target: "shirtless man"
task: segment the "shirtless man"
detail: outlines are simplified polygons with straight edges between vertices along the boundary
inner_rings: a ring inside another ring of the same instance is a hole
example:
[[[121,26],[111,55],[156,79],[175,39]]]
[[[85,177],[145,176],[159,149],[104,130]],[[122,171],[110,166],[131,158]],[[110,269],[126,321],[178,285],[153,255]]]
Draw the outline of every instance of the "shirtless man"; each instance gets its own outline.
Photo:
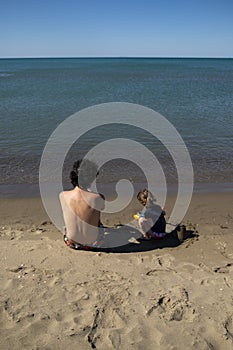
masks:
[[[104,208],[104,197],[100,194],[91,192],[90,189],[91,185],[98,174],[96,165],[88,160],[81,160],[74,163],[70,176],[71,182],[74,188],[73,190],[65,191],[61,192],[59,196],[64,218],[65,225],[64,240],[67,245],[75,249],[88,249],[89,246],[95,246],[98,239],[100,223],[100,213]]]

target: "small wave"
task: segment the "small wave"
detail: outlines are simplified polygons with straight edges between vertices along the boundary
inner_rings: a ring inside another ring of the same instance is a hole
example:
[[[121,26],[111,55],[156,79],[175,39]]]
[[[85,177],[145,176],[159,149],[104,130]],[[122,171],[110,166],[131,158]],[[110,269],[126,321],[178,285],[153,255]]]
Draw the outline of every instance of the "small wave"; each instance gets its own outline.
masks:
[[[1,73],[0,71],[0,77],[6,77],[11,76],[14,74],[8,73]]]

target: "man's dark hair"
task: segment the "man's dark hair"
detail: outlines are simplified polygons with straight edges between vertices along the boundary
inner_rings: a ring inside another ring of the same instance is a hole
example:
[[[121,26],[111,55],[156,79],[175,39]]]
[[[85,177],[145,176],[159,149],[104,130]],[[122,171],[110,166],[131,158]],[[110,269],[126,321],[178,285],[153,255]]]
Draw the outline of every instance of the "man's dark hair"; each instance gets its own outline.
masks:
[[[96,164],[86,159],[82,159],[84,160],[77,160],[73,165],[73,169],[70,173],[70,179],[73,186],[75,187],[77,186],[85,190],[90,186],[95,179],[98,174],[98,168]]]

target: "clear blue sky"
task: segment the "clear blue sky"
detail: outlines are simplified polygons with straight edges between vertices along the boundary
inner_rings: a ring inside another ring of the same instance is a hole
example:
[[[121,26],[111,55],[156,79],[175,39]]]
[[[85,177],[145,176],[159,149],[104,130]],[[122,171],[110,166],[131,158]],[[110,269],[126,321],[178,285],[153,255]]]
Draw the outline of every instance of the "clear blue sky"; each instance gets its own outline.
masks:
[[[83,56],[157,56],[208,57],[233,57],[233,0],[66,0],[0,0],[0,57],[67,57],[72,56],[76,57]]]

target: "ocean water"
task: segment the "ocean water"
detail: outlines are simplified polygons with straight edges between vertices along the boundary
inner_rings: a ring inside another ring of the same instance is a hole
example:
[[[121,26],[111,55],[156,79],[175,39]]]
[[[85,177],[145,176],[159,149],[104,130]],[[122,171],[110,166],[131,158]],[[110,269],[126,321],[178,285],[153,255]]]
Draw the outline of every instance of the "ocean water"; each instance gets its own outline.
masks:
[[[181,135],[189,151],[193,163],[195,183],[205,187],[205,184],[216,184],[215,188],[221,184],[232,183],[233,154],[233,59],[130,58],[44,58],[42,59],[0,59],[0,187],[1,195],[19,195],[20,188],[31,193],[38,182],[38,174],[41,155],[49,136],[59,124],[72,114],[83,109],[97,104],[111,102],[128,102],[142,105],[153,109],[168,119]],[[114,124],[89,132],[80,138],[69,151],[63,168],[64,183],[68,183],[69,171],[73,161],[85,155],[87,151],[100,142],[115,137],[131,138],[141,143],[155,153],[165,173],[168,184],[175,184],[177,180],[176,169],[168,152],[156,139],[141,131],[129,130],[123,126],[118,128]],[[139,183],[144,181],[143,169],[139,169],[131,162],[117,159],[106,165],[104,171],[105,176],[104,183],[111,183],[127,176],[134,181]]]

